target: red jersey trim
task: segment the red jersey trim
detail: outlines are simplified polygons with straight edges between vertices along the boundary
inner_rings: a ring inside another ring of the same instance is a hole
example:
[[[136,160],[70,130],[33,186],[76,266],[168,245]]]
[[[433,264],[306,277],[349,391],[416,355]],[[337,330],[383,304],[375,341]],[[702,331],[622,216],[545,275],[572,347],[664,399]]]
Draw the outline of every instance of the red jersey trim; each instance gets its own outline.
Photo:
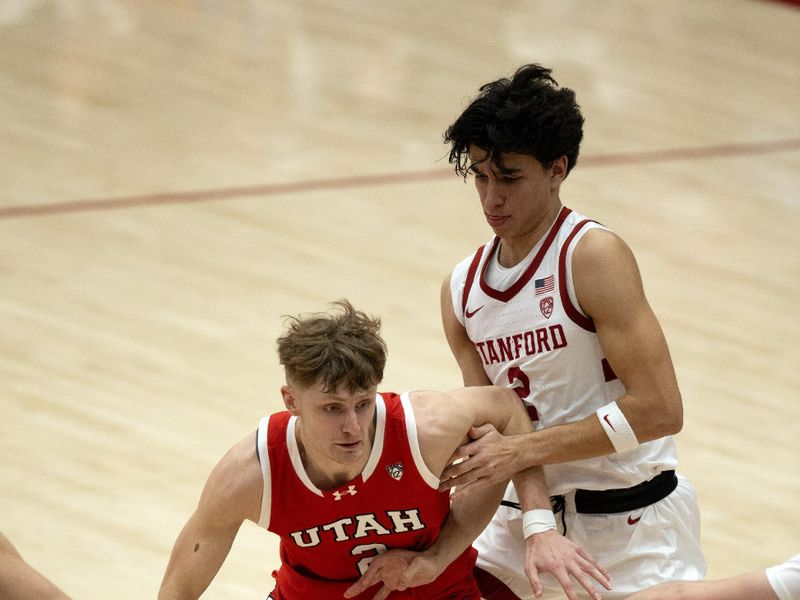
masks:
[[[596,333],[596,329],[592,320],[588,317],[581,313],[571,300],[568,293],[566,257],[571,243],[574,238],[584,226],[595,221],[586,219],[576,224],[562,246],[558,262],[559,284],[559,289],[561,301],[567,315],[572,321],[582,328],[592,333]]]
[[[493,289],[485,280],[485,275],[490,261],[499,246],[500,238],[496,237],[483,265],[480,277],[480,284],[482,291],[492,298],[503,302],[507,302],[523,289],[534,275],[556,237],[559,230],[564,221],[572,211],[566,207],[562,207],[560,213],[548,232],[540,249],[529,266],[516,282],[504,291]]]
[[[462,315],[466,315],[468,297],[473,284],[474,280],[485,246],[481,246],[476,252],[469,267],[462,296]]]
[[[609,382],[617,379],[618,378],[616,374],[607,359],[603,358],[601,362],[605,382]]]

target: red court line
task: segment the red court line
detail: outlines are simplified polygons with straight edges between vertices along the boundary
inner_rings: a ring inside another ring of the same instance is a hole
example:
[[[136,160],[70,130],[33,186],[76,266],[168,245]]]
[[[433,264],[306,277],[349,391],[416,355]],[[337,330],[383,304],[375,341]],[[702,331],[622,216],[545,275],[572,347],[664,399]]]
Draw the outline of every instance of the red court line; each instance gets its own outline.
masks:
[[[372,186],[381,186],[441,179],[455,176],[451,167],[430,170],[357,176],[345,178],[309,180],[305,181],[180,192],[173,192],[115,198],[79,200],[60,203],[0,207],[0,219],[6,219],[57,214],[141,207],[168,204],[181,204],[197,202],[225,200],[254,196],[269,196],[281,194]],[[771,153],[795,150],[800,150],[800,138],[773,141],[624,153],[592,155],[579,157],[580,168],[597,168],[638,164]]]

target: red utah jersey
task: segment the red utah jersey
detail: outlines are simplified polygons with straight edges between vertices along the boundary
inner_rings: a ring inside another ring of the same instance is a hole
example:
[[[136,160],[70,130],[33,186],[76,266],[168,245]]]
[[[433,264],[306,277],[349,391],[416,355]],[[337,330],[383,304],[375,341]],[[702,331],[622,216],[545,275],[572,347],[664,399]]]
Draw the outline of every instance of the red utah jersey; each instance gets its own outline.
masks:
[[[260,420],[256,444],[264,482],[264,487],[259,525],[280,536],[281,566],[276,576],[277,585],[270,597],[276,600],[305,600],[315,598],[341,598],[344,591],[363,574],[374,556],[392,548],[423,550],[434,542],[449,511],[449,494],[438,492],[439,479],[428,470],[421,455],[413,412],[408,394],[377,394],[375,436],[368,462],[360,475],[335,490],[320,490],[310,480],[303,466],[295,433],[296,418],[285,411]],[[481,596],[471,574],[477,553],[470,547],[431,584],[391,594],[390,599],[413,598],[432,600],[477,600]],[[372,599],[378,588],[374,587],[357,596],[358,600]]]

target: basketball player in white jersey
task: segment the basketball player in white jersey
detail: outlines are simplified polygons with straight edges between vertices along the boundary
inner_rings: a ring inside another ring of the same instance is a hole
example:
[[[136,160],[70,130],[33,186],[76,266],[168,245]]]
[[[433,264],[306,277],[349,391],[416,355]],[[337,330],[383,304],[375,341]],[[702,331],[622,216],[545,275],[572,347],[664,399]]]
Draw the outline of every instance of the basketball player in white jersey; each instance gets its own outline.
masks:
[[[455,487],[461,495],[533,465],[544,465],[559,530],[591,552],[610,572],[614,590],[604,598],[621,598],[662,581],[703,579],[706,567],[700,545],[700,521],[694,488],[675,472],[677,460],[672,436],[682,428],[682,401],[664,335],[645,297],[635,258],[626,244],[604,226],[561,205],[560,187],[577,160],[584,122],[572,90],[559,87],[547,68],[527,64],[513,75],[482,86],[481,91],[447,131],[444,139],[451,144],[450,160],[460,175],[474,177],[482,212],[495,237],[457,265],[443,285],[441,305],[445,332],[467,386],[493,384],[513,388],[528,408],[536,431],[504,439],[489,427],[478,428],[455,456],[468,458],[445,471],[443,489]],[[530,598],[523,566],[523,529],[532,518],[522,513],[511,485],[493,521],[475,543],[484,598]],[[555,586],[548,586],[546,597],[561,597]]]
[[[682,401],[664,335],[646,299],[635,259],[627,245],[607,228],[561,205],[560,187],[577,160],[584,122],[572,90],[560,88],[548,69],[534,64],[521,67],[513,76],[488,83],[448,129],[444,140],[451,144],[450,161],[461,176],[474,176],[482,212],[495,237],[457,265],[443,284],[441,306],[445,333],[467,386],[493,384],[513,388],[527,407],[536,431],[504,438],[487,425],[471,430],[472,441],[455,452],[451,466],[442,474],[442,490],[456,487],[456,499],[532,465],[544,465],[554,513],[522,512],[512,485],[491,523],[474,544],[479,552],[476,573],[486,600],[532,598],[523,563],[525,532],[547,522],[590,551],[610,573],[614,590],[603,597],[616,600],[666,580],[702,580],[706,567],[700,544],[700,521],[694,488],[675,472],[677,460],[672,436],[682,428]],[[562,598],[561,591],[549,580],[544,598]],[[405,574],[387,585],[414,585],[413,579]],[[390,555],[373,564],[376,571]]]

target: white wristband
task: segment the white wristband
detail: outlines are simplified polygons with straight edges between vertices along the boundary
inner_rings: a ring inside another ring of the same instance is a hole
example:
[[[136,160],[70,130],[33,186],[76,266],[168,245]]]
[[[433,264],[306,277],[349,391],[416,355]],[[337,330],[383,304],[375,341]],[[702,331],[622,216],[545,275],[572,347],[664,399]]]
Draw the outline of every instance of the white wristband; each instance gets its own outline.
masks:
[[[596,410],[596,414],[615,450],[618,453],[634,449],[639,446],[639,442],[624,414],[618,406],[616,400]]]
[[[551,510],[541,509],[535,509],[533,510],[525,511],[522,516],[523,535],[526,539],[532,535],[544,532],[550,530],[556,530],[556,525],[555,516]]]

